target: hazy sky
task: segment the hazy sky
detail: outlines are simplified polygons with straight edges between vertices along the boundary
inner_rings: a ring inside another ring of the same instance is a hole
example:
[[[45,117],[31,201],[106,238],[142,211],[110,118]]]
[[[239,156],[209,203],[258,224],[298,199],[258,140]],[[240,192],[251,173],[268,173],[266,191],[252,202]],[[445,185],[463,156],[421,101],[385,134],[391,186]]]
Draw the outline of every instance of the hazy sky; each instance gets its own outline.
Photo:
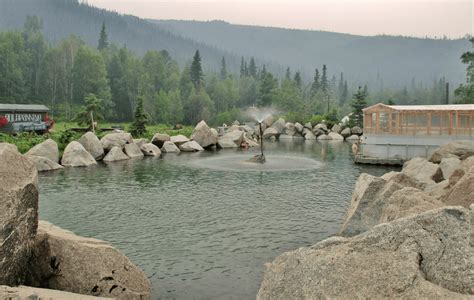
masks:
[[[384,34],[419,36],[436,36],[461,37],[467,34],[473,34],[474,28],[474,0],[332,0],[281,0],[277,1],[261,0],[247,0],[243,1],[227,0],[177,0],[173,1],[159,0],[87,0],[89,4],[123,13],[135,15],[143,18],[164,19],[207,20],[224,20],[232,23],[323,30],[367,35]]]

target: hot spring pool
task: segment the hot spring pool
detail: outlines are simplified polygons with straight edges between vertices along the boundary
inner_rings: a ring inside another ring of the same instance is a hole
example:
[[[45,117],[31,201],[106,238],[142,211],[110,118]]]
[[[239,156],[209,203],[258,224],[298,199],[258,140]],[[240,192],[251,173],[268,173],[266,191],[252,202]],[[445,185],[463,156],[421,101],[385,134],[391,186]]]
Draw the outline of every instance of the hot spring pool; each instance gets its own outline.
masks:
[[[283,252],[303,246],[309,246],[335,233],[338,229],[346,210],[357,177],[363,172],[379,176],[393,169],[388,167],[362,166],[353,164],[349,142],[310,142],[302,140],[266,143],[267,165],[249,165],[242,161],[258,153],[259,149],[195,153],[167,154],[160,159],[132,160],[87,168],[71,168],[40,175],[40,218],[83,236],[107,240],[124,253],[149,276],[153,287],[153,299],[254,299],[264,272],[264,264]]]

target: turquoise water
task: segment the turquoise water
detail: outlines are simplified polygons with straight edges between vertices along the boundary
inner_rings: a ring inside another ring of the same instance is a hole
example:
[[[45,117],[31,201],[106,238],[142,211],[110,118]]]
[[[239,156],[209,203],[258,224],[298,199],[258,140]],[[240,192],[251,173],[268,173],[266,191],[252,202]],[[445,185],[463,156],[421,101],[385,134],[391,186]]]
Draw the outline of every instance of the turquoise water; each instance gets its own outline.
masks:
[[[264,264],[285,251],[313,244],[334,234],[341,224],[357,177],[363,172],[379,176],[393,169],[386,167],[364,166],[352,164],[351,144],[340,142],[306,142],[302,140],[266,143],[267,166],[248,166],[243,160],[258,153],[258,148],[247,151],[225,150],[215,152],[168,154],[159,159],[132,160],[87,168],[70,168],[40,176],[40,218],[83,236],[107,240],[126,255],[145,272],[152,282],[154,299],[254,299],[264,272]]]

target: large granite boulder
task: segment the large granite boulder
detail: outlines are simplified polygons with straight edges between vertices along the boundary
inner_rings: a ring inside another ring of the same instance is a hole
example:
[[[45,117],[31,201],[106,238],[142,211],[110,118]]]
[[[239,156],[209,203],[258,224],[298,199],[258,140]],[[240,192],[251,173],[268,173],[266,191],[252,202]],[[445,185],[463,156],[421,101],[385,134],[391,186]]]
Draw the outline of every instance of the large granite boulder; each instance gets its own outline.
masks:
[[[473,278],[474,262],[473,248],[470,244],[470,234],[473,230],[468,210],[460,207],[445,207],[377,226],[367,232],[351,238],[335,237],[323,241],[311,247],[298,249],[281,255],[268,265],[257,298],[261,300],[266,299],[373,299],[392,298],[415,299],[461,299],[472,298],[474,293],[474,282]]]
[[[474,168],[474,156],[472,156],[462,161],[462,167],[465,172],[468,172],[473,166]]]
[[[134,143],[129,143],[131,144],[126,144],[124,148],[124,151],[127,156],[131,158],[143,158],[144,156],[144,154],[138,145]]]
[[[316,125],[315,124],[314,128],[312,128],[313,131],[320,130],[324,131],[324,133],[327,133],[328,131],[327,124],[325,123],[320,123]]]
[[[456,170],[461,169],[463,168],[459,159],[455,157],[451,157],[447,158],[442,158],[441,162],[439,163],[438,172],[442,178],[442,180],[447,179],[449,179]]]
[[[458,205],[466,207],[466,208],[473,204],[474,204],[474,167],[471,168],[464,176],[460,177],[451,189],[448,195],[443,202],[447,205]],[[451,177],[449,181],[452,181]]]
[[[163,146],[164,142],[169,141],[170,141],[170,136],[167,134],[156,133],[153,137],[151,141],[153,144],[160,148]]]
[[[244,138],[245,133],[242,131],[231,131],[218,138],[218,141],[217,146],[220,148],[236,148],[231,144],[234,143],[236,147],[240,147],[241,144]]]
[[[304,128],[303,131],[303,135],[306,141],[307,140],[316,140],[316,136],[310,129],[306,128]]]
[[[42,288],[37,288],[26,286],[22,286],[12,287],[8,286],[0,285],[0,299],[25,299],[29,300],[38,299],[56,299],[79,300],[106,300],[111,298],[90,296],[61,291],[54,290]]]
[[[180,145],[179,144],[179,149],[184,152],[191,152],[204,151],[204,147],[203,149],[196,141],[189,141],[185,143]]]
[[[295,124],[288,122],[285,125],[284,134],[288,135],[289,136],[294,136],[296,134],[297,130],[295,126]]]
[[[347,128],[343,129],[340,133],[344,138],[348,138],[348,137],[352,136],[351,130],[350,128]],[[354,135],[357,136],[359,135]]]
[[[217,142],[217,137],[213,131],[209,127],[206,123],[205,121],[200,121],[196,126],[193,131],[191,136],[191,140],[193,140],[197,142],[201,147],[206,148],[212,146],[214,146]]]
[[[403,167],[402,172],[411,177],[423,183],[432,184],[436,182],[433,179],[438,169],[438,165],[430,162],[426,159],[421,157],[416,157],[404,163]]]
[[[37,287],[42,287],[86,295],[110,297],[121,299],[150,299],[150,283],[145,274],[139,269],[125,256],[106,242],[90,238],[80,237],[69,231],[60,228],[45,221],[39,221],[36,245],[33,249],[34,253],[31,263],[31,273],[28,284]]]
[[[318,136],[317,139],[318,140],[331,140],[331,137],[329,135],[325,134],[322,134]]]
[[[104,158],[103,161],[106,162],[112,162],[126,160],[130,159],[130,157],[126,155],[123,151],[121,147],[117,146],[114,146],[107,154]]]
[[[133,139],[133,143],[135,143],[138,147],[142,147],[145,144],[149,143],[148,139],[144,138],[141,138],[137,139]]]
[[[329,136],[331,140],[338,141],[343,141],[344,139],[344,137],[336,132],[329,132],[328,134],[328,138]]]
[[[105,153],[104,152],[104,148],[101,142],[98,138],[94,133],[90,131],[81,136],[81,138],[77,141],[95,158],[93,159],[99,160],[103,158]]]
[[[141,150],[145,156],[151,156],[155,157],[158,156],[158,158],[161,154],[161,150],[155,145],[151,143],[146,143],[140,147]]]
[[[331,129],[331,131],[339,134],[342,132],[343,128],[343,126],[339,124],[335,124]]]
[[[314,129],[313,128],[313,126],[311,122],[308,122],[304,124],[304,128],[306,128],[310,130]]]
[[[165,143],[164,141],[163,147],[161,149],[162,152],[167,153],[180,153],[180,149],[173,143],[170,141],[166,141]]]
[[[40,172],[51,171],[56,170],[63,169],[63,166],[45,157],[30,155],[25,155],[35,166],[39,173]]]
[[[273,115],[269,114],[267,117],[266,116],[262,122],[263,125],[264,123],[267,128],[271,126],[273,124],[274,120],[274,119]]]
[[[26,154],[27,155],[31,155],[43,157],[47,158],[52,161],[56,163],[60,162],[59,161],[59,149],[57,144],[54,140],[50,139],[47,139],[47,140],[41,143],[36,145],[29,150]]]
[[[470,156],[474,156],[474,141],[465,140],[452,142],[442,146],[433,152],[431,156],[430,161],[436,163],[441,163],[442,158],[446,158],[453,157],[463,160]]]
[[[107,134],[100,140],[105,151],[106,152],[110,151],[113,147],[118,147],[123,148],[126,144],[130,144],[133,143],[133,138],[131,134],[129,133],[122,132],[118,133],[111,133]]]
[[[285,128],[286,123],[284,119],[280,118],[272,124],[271,127],[276,129],[278,133],[278,134],[282,134]]]
[[[278,130],[272,127],[265,129],[264,133],[263,134],[263,138],[265,139],[269,139],[273,137],[277,137],[279,135]]]
[[[97,164],[96,160],[94,158],[78,141],[73,141],[67,145],[65,149],[61,161],[61,165],[69,167],[85,167]]]
[[[297,122],[296,121],[295,126],[296,132],[301,134],[303,132],[304,126],[301,124]]]
[[[363,134],[363,130],[358,126],[355,126],[351,128],[351,134],[354,135],[359,135],[359,136]]]
[[[178,135],[170,137],[170,141],[174,143],[175,145],[179,147],[181,145],[190,141],[186,136],[182,135]]]
[[[38,218],[38,174],[35,166],[24,156],[20,154],[15,146],[5,143],[0,143],[0,285],[14,285],[23,284],[26,278],[31,252],[34,247],[34,238],[37,230]]]
[[[360,137],[357,135],[352,135],[350,136],[346,138],[344,138],[348,141],[352,142],[356,142],[360,140]]]

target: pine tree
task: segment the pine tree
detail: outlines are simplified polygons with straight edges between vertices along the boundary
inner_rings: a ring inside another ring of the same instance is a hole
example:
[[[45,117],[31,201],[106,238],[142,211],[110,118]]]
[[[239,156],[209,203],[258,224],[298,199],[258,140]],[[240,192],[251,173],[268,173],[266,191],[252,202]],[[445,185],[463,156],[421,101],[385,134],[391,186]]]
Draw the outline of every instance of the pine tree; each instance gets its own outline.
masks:
[[[98,98],[95,94],[91,93],[84,97],[85,106],[83,106],[81,111],[78,113],[74,119],[79,125],[83,125],[88,126],[88,128],[94,129],[93,123],[104,119],[104,118],[100,111],[103,109],[102,104],[102,100]]]
[[[196,89],[199,89],[202,83],[203,79],[203,73],[201,65],[201,58],[199,52],[199,50],[196,50],[190,70],[190,74],[191,80],[193,84]]]
[[[366,98],[369,96],[369,93],[367,84],[365,84],[364,87],[363,92]]]
[[[315,73],[313,81],[311,88],[311,94],[314,95],[320,90],[320,78],[319,71],[316,67],[315,72]]]
[[[346,81],[345,79],[344,84],[343,90],[341,98],[342,102],[342,104],[343,106],[346,102],[348,97],[349,91],[348,93],[348,88],[347,79]]]
[[[325,64],[324,63],[322,71],[321,84],[320,84],[322,92],[326,95],[328,95],[329,89],[329,85],[327,75],[327,68]]]
[[[299,71],[298,70],[295,74],[294,79],[295,82],[297,87],[300,88],[302,87],[302,82],[301,75]]]
[[[98,43],[98,50],[108,49],[108,37],[106,31],[105,22],[103,22],[102,26]]]
[[[252,57],[250,60],[249,66],[248,68],[249,76],[253,76],[251,77],[255,78],[257,77],[257,69],[254,58]]]
[[[246,77],[245,76],[245,61],[243,55],[241,59],[240,70],[240,78]]]
[[[470,104],[468,103],[474,104],[474,51],[469,51],[462,54],[461,58],[461,62],[468,65],[466,75],[467,81],[466,79],[466,84],[462,84],[455,90],[455,94],[459,99],[458,103]],[[470,41],[474,48],[474,37],[470,39]]]
[[[289,67],[287,67],[285,75],[285,80],[289,80],[287,81],[291,80],[291,72]]]
[[[341,71],[340,78],[338,84],[338,90],[339,104],[342,105],[343,105],[345,101],[343,97],[344,87],[344,77],[342,72]]]
[[[220,78],[221,80],[225,80],[226,79],[228,75],[227,73],[227,69],[226,64],[225,57],[222,57],[221,64],[220,74]]]
[[[249,69],[246,61],[245,60],[244,67],[244,75],[245,77],[249,77]]]
[[[137,105],[135,110],[134,119],[133,123],[131,124],[130,131],[131,134],[136,137],[143,136],[146,132],[146,125],[148,122],[148,118],[144,111],[143,104],[143,96],[142,98],[141,96],[137,98]]]
[[[352,111],[351,122],[353,126],[358,126],[362,128],[363,126],[363,113],[362,109],[366,107],[367,105],[366,99],[366,95],[360,86],[359,87],[357,93],[354,93],[352,103],[351,101]]]

